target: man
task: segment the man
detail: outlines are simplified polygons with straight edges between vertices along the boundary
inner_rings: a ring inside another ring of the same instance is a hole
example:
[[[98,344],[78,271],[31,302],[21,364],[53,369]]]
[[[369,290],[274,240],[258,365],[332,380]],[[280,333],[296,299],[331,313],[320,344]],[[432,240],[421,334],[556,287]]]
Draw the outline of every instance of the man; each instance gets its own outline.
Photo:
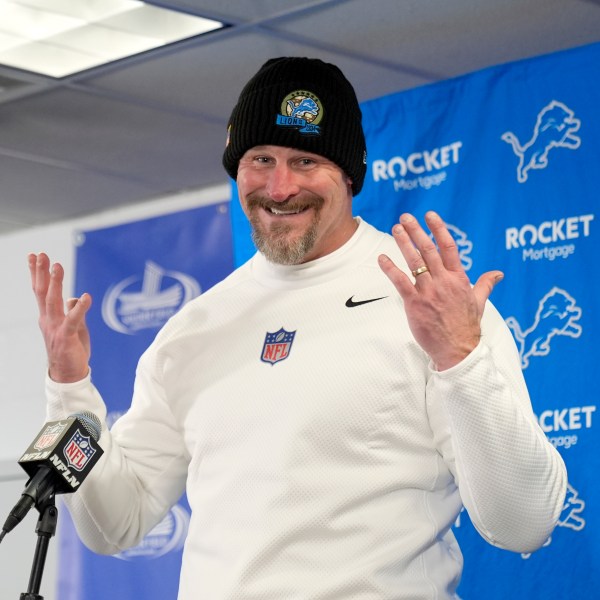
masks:
[[[106,452],[79,492],[67,500],[82,540],[97,552],[114,553],[138,542],[186,490],[193,513],[184,553],[179,600],[397,599],[454,598],[463,560],[451,530],[463,504],[482,537],[498,547],[527,553],[544,544],[559,516],[567,483],[564,464],[535,421],[511,334],[487,298],[502,274],[488,271],[471,287],[452,238],[439,216],[430,211],[425,218],[439,249],[411,215],[403,214],[390,237],[351,215],[352,196],[360,191],[366,171],[361,115],[354,90],[337,67],[314,59],[284,58],[268,61],[244,88],[230,120],[224,167],[237,181],[241,203],[251,223],[258,254],[228,278],[184,307],[162,330],[140,360],[131,409],[109,432],[104,426],[100,442]],[[48,357],[48,416],[52,419],[89,409],[103,419],[107,411],[89,376],[89,337],[83,319],[92,302],[86,293],[63,309],[61,268],[42,254],[29,260]]]

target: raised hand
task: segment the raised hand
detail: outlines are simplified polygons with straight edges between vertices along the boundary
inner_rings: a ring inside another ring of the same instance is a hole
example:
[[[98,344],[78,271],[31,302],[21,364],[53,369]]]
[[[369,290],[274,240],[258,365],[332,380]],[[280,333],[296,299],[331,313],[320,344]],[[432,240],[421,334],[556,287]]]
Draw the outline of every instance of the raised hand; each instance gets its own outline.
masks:
[[[414,281],[396,266],[390,258],[384,255],[379,256],[380,267],[394,285],[403,299],[410,328],[416,340],[432,360],[437,370],[445,370],[455,365],[465,358],[478,344],[481,334],[480,324],[485,304],[494,287],[504,277],[500,271],[488,271],[481,276],[473,287],[462,266],[455,241],[442,220],[435,212],[429,211],[425,216],[425,220],[434,238],[435,244],[412,215],[402,214],[400,223],[394,226],[392,233],[414,277]]]
[[[89,331],[85,323],[85,316],[91,305],[91,296],[85,293],[79,298],[71,298],[65,303],[63,297],[63,288],[64,270],[58,262],[51,266],[47,254],[29,254],[28,261],[32,286],[37,301],[39,312],[39,325],[44,338],[48,359],[49,376],[55,381],[65,383],[78,381],[84,378],[89,371],[90,345]]]

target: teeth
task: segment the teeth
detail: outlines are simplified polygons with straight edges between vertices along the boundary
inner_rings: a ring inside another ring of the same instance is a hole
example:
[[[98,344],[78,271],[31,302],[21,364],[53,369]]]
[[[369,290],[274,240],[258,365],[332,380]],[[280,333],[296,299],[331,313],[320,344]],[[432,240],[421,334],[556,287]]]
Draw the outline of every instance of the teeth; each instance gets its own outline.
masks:
[[[289,215],[301,213],[302,209],[288,210],[286,211],[274,208],[270,208],[271,212],[276,215]]]

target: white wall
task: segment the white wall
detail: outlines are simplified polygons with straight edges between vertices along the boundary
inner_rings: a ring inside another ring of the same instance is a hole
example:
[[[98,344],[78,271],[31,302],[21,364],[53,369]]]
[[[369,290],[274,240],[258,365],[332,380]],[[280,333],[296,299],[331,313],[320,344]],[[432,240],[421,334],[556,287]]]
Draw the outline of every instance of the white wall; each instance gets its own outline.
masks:
[[[60,262],[65,269],[65,297],[72,294],[76,235],[78,231],[105,227],[222,201],[229,199],[230,189],[228,183],[217,187],[185,193],[155,200],[133,207],[98,214],[79,219],[26,230],[0,236],[0,405],[3,415],[0,439],[0,526],[19,497],[25,483],[25,476],[16,462],[43,424],[45,413],[43,387],[46,364],[45,351],[37,323],[37,307],[31,290],[27,265],[27,253],[45,251],[53,262]],[[18,599],[21,593],[26,592],[36,540],[35,527],[38,515],[35,509],[0,545],[0,599]],[[47,600],[61,600],[56,597],[57,539],[50,541],[50,548],[40,594]]]

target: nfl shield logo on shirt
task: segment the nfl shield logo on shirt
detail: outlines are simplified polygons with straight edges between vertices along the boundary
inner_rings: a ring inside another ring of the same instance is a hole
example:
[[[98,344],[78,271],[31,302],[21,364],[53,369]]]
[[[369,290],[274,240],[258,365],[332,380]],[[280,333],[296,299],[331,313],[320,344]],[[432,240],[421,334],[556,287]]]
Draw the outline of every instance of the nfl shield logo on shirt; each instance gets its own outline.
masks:
[[[274,333],[267,332],[264,343],[261,356],[261,360],[272,365],[285,359],[289,356],[296,331],[287,331],[283,327]]]

